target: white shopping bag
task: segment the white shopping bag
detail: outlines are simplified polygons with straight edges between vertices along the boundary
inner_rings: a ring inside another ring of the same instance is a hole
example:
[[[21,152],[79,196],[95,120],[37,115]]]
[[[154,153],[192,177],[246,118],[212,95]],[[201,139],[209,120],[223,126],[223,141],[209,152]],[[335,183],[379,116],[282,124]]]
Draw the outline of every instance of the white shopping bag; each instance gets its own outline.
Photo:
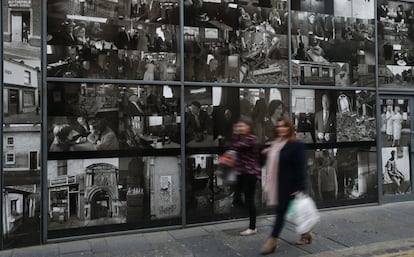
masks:
[[[301,194],[297,194],[295,198],[289,207],[287,218],[295,224],[296,228],[296,232],[299,234],[303,234],[309,232],[318,224],[320,220],[320,216],[315,204],[311,197],[305,194],[299,193]]]

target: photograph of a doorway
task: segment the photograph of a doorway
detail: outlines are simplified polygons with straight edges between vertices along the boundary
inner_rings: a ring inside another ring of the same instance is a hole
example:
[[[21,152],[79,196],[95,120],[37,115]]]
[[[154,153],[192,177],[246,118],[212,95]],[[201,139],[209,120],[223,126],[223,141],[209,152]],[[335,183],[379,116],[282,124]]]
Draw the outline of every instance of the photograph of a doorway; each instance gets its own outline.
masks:
[[[30,23],[30,12],[26,11],[12,11],[11,14],[11,32],[12,30],[11,40],[12,42],[16,42],[29,43],[30,29],[31,24]]]

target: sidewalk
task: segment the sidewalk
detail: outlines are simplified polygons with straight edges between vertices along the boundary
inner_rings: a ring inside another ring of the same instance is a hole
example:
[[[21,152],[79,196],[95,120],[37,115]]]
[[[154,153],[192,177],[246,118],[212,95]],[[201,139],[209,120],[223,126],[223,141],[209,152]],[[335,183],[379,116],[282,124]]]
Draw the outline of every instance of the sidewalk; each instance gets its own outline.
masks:
[[[144,233],[89,239],[8,250],[0,252],[0,257],[47,257],[51,256],[68,257],[82,256],[91,257],[188,257],[196,256],[203,257],[259,256],[259,250],[271,231],[273,221],[273,217],[259,217],[258,222],[258,234],[246,237],[239,236],[239,232],[246,228],[247,220],[231,221],[213,225],[209,225],[159,232]],[[292,224],[286,224],[281,236],[279,247],[271,256],[295,257],[299,256],[320,257],[366,257],[370,256],[385,257],[414,257],[414,201],[371,206],[367,206],[335,210],[328,210],[321,212],[321,222],[314,231],[314,240],[312,244],[303,246],[296,246],[293,242],[299,238],[295,233]]]

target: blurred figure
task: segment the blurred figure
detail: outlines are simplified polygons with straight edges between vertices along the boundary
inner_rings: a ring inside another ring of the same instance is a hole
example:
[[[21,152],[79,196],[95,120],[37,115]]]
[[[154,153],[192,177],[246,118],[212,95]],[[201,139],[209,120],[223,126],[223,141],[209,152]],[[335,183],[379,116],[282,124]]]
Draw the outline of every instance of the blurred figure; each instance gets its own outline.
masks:
[[[276,218],[271,235],[261,249],[261,254],[268,254],[274,252],[277,247],[277,241],[283,227],[285,220],[285,216],[288,208],[289,202],[295,198],[295,195],[306,190],[308,181],[306,170],[306,153],[304,144],[296,140],[294,127],[292,122],[288,118],[283,116],[277,119],[275,130],[275,138],[271,146],[263,150],[261,153],[267,155],[266,168],[267,173],[264,191],[268,205],[276,205]],[[301,239],[295,243],[301,245],[312,242],[312,238],[310,231],[301,235]]]
[[[238,121],[234,126],[233,131],[231,148],[237,152],[237,160],[234,167],[237,172],[237,182],[235,191],[233,204],[243,205],[248,210],[249,216],[249,228],[241,232],[240,235],[245,236],[252,235],[257,233],[256,222],[256,210],[255,201],[256,183],[261,177],[261,169],[259,163],[259,150],[257,138],[253,133],[253,124],[251,120],[243,118]],[[244,194],[244,205],[241,200],[241,194]]]

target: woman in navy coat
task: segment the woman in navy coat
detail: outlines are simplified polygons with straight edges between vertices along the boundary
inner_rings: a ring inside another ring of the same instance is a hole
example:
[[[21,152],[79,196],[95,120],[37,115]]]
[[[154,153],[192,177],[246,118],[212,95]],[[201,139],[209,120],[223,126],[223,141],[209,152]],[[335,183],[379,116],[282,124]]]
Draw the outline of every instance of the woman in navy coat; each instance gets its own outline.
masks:
[[[268,205],[277,205],[276,210],[276,218],[271,235],[264,245],[262,246],[261,253],[264,254],[272,253],[277,247],[277,240],[285,222],[285,215],[287,211],[289,203],[297,194],[306,190],[307,181],[306,164],[306,153],[304,144],[296,140],[294,127],[289,118],[283,116],[278,118],[275,129],[275,138],[271,146],[263,150],[262,153],[267,155],[266,169],[267,173],[264,191]],[[311,243],[312,236],[309,232],[301,235],[301,239],[295,243],[302,244]]]

